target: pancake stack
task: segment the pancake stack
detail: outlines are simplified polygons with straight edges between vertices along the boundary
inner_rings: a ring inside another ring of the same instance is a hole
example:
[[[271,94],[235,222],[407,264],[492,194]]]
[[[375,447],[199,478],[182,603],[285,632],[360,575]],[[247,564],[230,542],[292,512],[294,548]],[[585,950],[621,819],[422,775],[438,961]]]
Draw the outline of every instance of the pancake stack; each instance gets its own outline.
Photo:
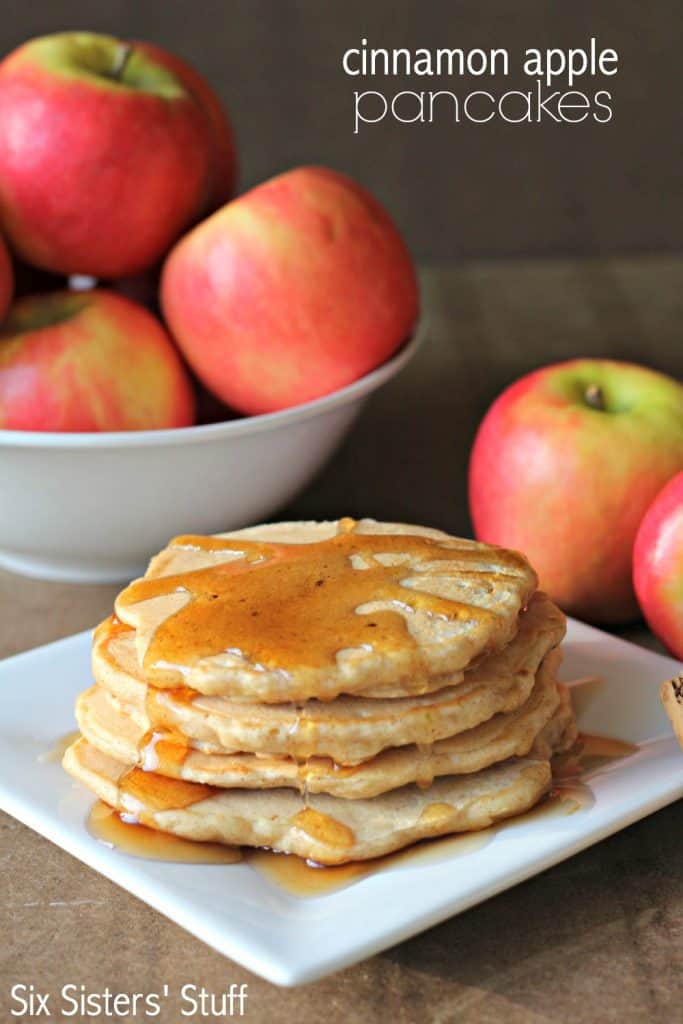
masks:
[[[417,526],[345,519],[334,522],[273,524],[213,537],[180,536],[151,561],[146,574],[120,593],[113,615],[95,630],[93,648],[94,686],[79,697],[76,712],[82,736],[65,753],[64,767],[125,819],[188,839],[270,848],[324,864],[371,859],[428,837],[481,829],[533,807],[551,788],[551,756],[574,745],[577,730],[567,690],[556,683],[565,618],[537,588],[537,577],[522,555]]]

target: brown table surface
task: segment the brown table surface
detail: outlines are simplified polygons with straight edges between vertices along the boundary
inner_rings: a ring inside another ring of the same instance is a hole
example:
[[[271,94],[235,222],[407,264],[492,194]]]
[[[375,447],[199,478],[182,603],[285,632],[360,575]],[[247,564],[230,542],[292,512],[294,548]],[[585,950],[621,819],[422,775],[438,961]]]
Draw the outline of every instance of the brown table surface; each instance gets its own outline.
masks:
[[[337,1022],[547,1022],[671,1022],[681,1020],[683,925],[680,807],[673,805],[510,891],[337,975],[296,990],[280,990],[221,957],[169,921],[9,817],[0,814],[0,1008],[8,1004],[10,987],[19,981],[55,993],[70,980],[94,990],[153,991],[190,982],[220,994],[231,982],[248,981],[248,1021]],[[466,455],[478,420],[495,393],[522,372],[551,361],[590,353],[642,361],[683,378],[683,259],[646,258],[630,261],[485,263],[426,268],[423,272],[424,304],[431,322],[430,340],[408,370],[373,400],[335,460],[285,514],[312,517],[364,514],[426,523],[469,533],[465,496]],[[117,587],[49,584],[0,573],[1,657],[88,627],[109,612]],[[638,625],[623,634],[656,648],[656,641]],[[181,1020],[178,1005],[171,998],[161,1019],[166,1024]]]

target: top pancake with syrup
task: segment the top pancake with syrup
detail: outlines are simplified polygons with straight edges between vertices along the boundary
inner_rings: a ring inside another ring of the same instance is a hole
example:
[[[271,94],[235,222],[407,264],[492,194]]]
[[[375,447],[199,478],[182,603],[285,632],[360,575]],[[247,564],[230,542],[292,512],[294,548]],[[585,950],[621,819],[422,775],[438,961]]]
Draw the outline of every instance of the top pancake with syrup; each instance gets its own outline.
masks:
[[[344,519],[336,522],[272,524],[214,537],[178,537],[152,561],[145,576],[123,590],[116,602],[117,618],[135,629],[138,657],[146,679],[158,688],[184,686],[206,694],[222,694],[269,702],[322,698],[462,671],[476,659],[507,644],[516,633],[518,616],[537,586],[536,576],[522,555],[421,527]]]

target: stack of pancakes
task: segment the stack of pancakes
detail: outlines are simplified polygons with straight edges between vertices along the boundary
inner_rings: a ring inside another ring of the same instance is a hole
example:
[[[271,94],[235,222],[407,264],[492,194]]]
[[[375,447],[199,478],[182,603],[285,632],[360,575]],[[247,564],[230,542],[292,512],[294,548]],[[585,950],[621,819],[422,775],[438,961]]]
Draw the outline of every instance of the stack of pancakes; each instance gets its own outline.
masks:
[[[537,577],[522,555],[420,527],[343,519],[338,522],[273,524],[215,537],[179,537],[152,560],[146,574],[119,594],[114,614],[95,630],[93,653],[94,686],[80,696],[76,707],[81,736],[66,752],[64,767],[125,818],[184,838],[270,848],[327,864],[374,858],[427,837],[480,829],[532,807],[551,787],[550,757],[575,743],[576,727],[567,691],[556,682],[565,618],[537,588]]]

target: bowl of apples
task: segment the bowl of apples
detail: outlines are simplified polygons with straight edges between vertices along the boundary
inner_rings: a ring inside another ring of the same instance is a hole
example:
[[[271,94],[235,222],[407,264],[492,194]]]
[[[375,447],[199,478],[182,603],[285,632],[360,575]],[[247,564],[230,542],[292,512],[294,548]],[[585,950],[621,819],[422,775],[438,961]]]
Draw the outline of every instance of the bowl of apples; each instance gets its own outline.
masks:
[[[156,46],[89,33],[62,33],[30,41],[0,62],[0,446],[3,474],[0,508],[0,565],[31,575],[72,581],[123,580],[140,572],[150,554],[173,533],[224,531],[266,518],[303,488],[339,445],[370,394],[396,374],[418,348],[418,293],[414,268],[398,231],[378,201],[348,177],[323,167],[296,167],[234,197],[236,158],[231,124],[216,94],[195,69]]]

